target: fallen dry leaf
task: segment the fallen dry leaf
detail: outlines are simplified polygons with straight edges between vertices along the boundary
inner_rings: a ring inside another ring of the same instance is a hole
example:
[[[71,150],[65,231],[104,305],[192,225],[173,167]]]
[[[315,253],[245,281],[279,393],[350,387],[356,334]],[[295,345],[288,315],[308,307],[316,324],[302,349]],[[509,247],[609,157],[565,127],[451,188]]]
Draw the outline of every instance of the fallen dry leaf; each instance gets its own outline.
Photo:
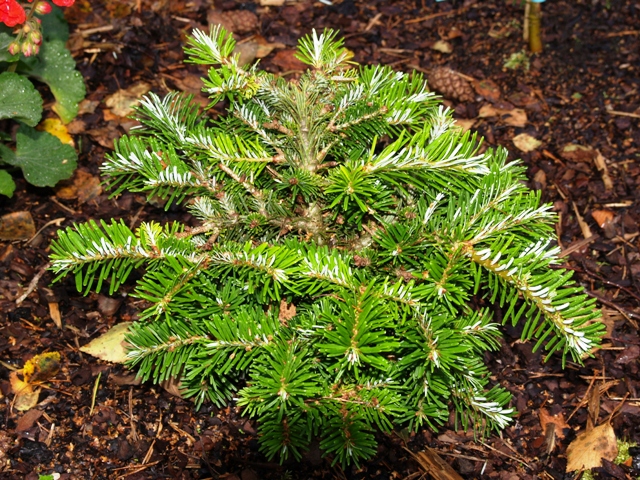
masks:
[[[60,356],[59,352],[48,352],[35,356],[27,361],[23,369],[16,371],[10,373],[10,382],[12,390],[15,395],[12,407],[19,411],[26,411],[31,409],[38,403],[38,399],[41,389],[35,387],[39,384],[48,380],[57,374],[60,369]]]
[[[60,329],[62,328],[62,321],[58,302],[50,302],[48,303],[49,311],[50,315],[56,326]]]
[[[503,111],[500,116],[502,121],[507,125],[517,127],[524,127],[527,123],[528,119],[525,110],[517,108],[513,108],[515,109]]]
[[[211,8],[207,13],[207,21],[211,26],[220,25],[229,32],[233,32],[235,28],[235,23],[233,20],[232,16],[227,13],[214,8]]]
[[[606,326],[606,332],[602,337],[606,339],[611,339],[614,331],[616,321],[624,320],[625,318],[617,310],[606,308],[601,308],[602,316],[601,322]]]
[[[489,104],[484,104],[480,109],[478,113],[478,117],[481,118],[488,118],[493,117],[499,115],[499,109],[495,108],[493,105]]]
[[[177,87],[181,90],[195,95],[199,94],[202,90],[203,85],[202,76],[198,74],[194,74],[186,72],[182,78],[172,78]]]
[[[77,199],[80,205],[95,198],[102,193],[102,189],[99,177],[91,174],[83,170],[77,169],[72,178],[59,183],[55,190],[58,198],[65,200],[70,200]]]
[[[55,376],[59,371],[61,358],[59,352],[54,351],[36,355],[26,362],[22,370],[24,376],[24,380],[29,383],[40,382],[46,381]]]
[[[284,71],[288,72],[293,71],[302,71],[306,70],[306,65],[295,57],[296,51],[297,50],[287,49],[278,51],[274,56],[271,61],[273,64],[279,67]]]
[[[87,130],[86,133],[91,136],[93,140],[94,140],[102,146],[112,150],[114,149],[114,138],[117,138],[121,135],[116,126],[110,123],[105,127],[104,127]]]
[[[245,64],[252,63],[257,58],[263,58],[270,54],[275,48],[285,48],[286,45],[279,43],[270,43],[263,37],[259,35],[255,35],[237,43],[233,53],[240,53],[240,63]]]
[[[172,377],[166,380],[165,380],[160,384],[162,388],[170,394],[176,397],[183,398],[182,385],[181,381],[179,377]]]
[[[571,427],[565,421],[563,413],[552,415],[545,409],[541,408],[539,411],[539,420],[543,431],[546,431],[549,425],[552,425],[555,429],[555,433],[557,437],[561,439],[565,436],[563,432],[563,429]]]
[[[600,210],[595,210],[591,212],[592,217],[601,228],[604,228],[605,224],[613,219],[615,215],[613,211],[605,209]]]
[[[595,150],[591,147],[587,147],[575,144],[566,144],[560,152],[560,156],[564,159],[569,161],[580,162],[586,162],[591,161],[595,158],[597,154]]]
[[[453,49],[453,46],[448,42],[444,40],[437,40],[432,46],[431,44],[431,49],[447,54],[452,53]]]
[[[122,297],[118,298],[114,298],[103,295],[98,295],[97,301],[98,309],[103,315],[110,316],[114,315],[119,308],[122,303],[124,299]]]
[[[526,113],[523,109],[517,108],[509,110],[497,108],[492,105],[488,104],[482,106],[478,114],[478,117],[483,118],[498,116],[507,125],[517,127],[524,127],[527,123],[528,118]]]
[[[43,415],[43,411],[38,409],[32,409],[28,411],[16,421],[16,432],[24,432],[34,426],[36,421]]]
[[[618,451],[617,440],[612,427],[609,423],[605,423],[590,430],[580,433],[574,441],[567,447],[567,464],[566,471],[569,472],[584,469],[590,469],[602,466],[602,458],[612,461],[616,458]]]
[[[474,83],[474,87],[477,94],[490,101],[496,101],[500,99],[501,95],[500,89],[496,83],[488,79],[484,79]]]
[[[513,138],[513,142],[516,147],[523,152],[527,153],[532,151],[536,149],[542,145],[542,142],[536,139],[530,135],[526,133],[521,133]]]
[[[450,29],[448,33],[441,38],[448,40],[449,40],[461,37],[463,36],[463,32],[455,26]]]
[[[518,107],[525,107],[537,103],[535,96],[523,93],[524,92],[515,92],[507,97],[508,101]]]
[[[78,107],[78,116],[86,114],[94,113],[96,108],[99,106],[100,102],[97,100],[92,100],[86,99],[81,101]]]
[[[140,82],[126,89],[120,89],[105,99],[105,105],[112,111],[110,112],[119,117],[126,117],[130,115],[134,112],[134,107],[138,105],[142,96],[151,90],[151,86],[144,82]]]
[[[10,373],[10,385],[15,396],[12,407],[19,411],[26,411],[31,409],[38,403],[38,399],[41,389],[39,388],[34,390],[33,385],[20,379],[18,370]]]
[[[58,118],[49,118],[42,121],[40,125],[38,125],[37,129],[48,133],[58,138],[61,143],[71,145],[69,146],[75,147],[74,142],[72,138],[69,134],[68,130],[64,123]]]
[[[109,380],[120,386],[139,386],[142,382],[142,378],[137,376],[134,372],[130,374],[124,374],[120,375],[116,374],[109,374]]]
[[[73,135],[77,135],[85,132],[87,128],[86,124],[83,120],[76,118],[68,124],[66,126],[68,133]]]
[[[233,53],[235,54],[239,54],[239,65],[247,65],[253,63],[257,57],[258,45],[255,41],[247,41],[245,42],[236,44]]]
[[[535,174],[533,178],[534,182],[537,182],[540,186],[541,189],[546,189],[547,181],[546,174],[544,170],[540,169]]]
[[[114,363],[123,363],[127,360],[126,351],[126,344],[125,337],[132,322],[124,322],[114,326],[107,332],[91,341],[86,345],[80,348],[81,351],[97,358]]]
[[[286,48],[285,44],[277,42],[272,43],[267,41],[265,38],[259,35],[255,35],[253,38],[258,45],[258,49],[256,53],[256,58],[263,58],[270,54],[274,49],[281,49]]]
[[[0,217],[0,240],[12,241],[19,240],[27,240],[33,237],[36,231],[34,222],[30,212],[26,211],[19,211],[7,214]]]
[[[463,132],[467,132],[468,131],[475,125],[476,121],[475,119],[455,119],[454,122],[454,126],[459,129]]]

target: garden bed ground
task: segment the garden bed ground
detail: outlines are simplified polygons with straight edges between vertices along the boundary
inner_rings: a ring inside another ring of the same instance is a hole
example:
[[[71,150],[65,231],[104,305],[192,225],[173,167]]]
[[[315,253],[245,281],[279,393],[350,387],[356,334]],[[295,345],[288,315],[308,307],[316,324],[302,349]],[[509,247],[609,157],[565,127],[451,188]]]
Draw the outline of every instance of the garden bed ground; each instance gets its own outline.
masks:
[[[0,199],[0,212],[29,211],[41,231],[28,242],[0,243],[0,399],[0,479],[37,479],[39,474],[58,472],[65,478],[89,479],[222,478],[230,479],[339,478],[370,479],[421,478],[426,469],[414,456],[429,446],[464,478],[564,479],[567,445],[586,427],[589,412],[599,405],[598,423],[611,420],[617,438],[640,442],[640,376],[638,372],[640,305],[640,3],[636,0],[551,0],[544,4],[544,52],[531,57],[529,71],[505,69],[505,60],[522,49],[522,9],[506,1],[335,0],[333,5],[304,2],[268,7],[246,2],[197,0],[114,0],[107,2],[78,1],[67,13],[72,29],[70,46],[86,81],[88,95],[79,117],[69,126],[80,152],[79,172],[65,189],[36,189],[20,181],[13,199]],[[78,348],[117,323],[135,318],[136,300],[126,296],[78,295],[70,278],[51,287],[52,274],[46,272],[23,302],[15,303],[48,261],[48,248],[57,226],[101,218],[121,218],[131,226],[147,219],[191,221],[178,210],[165,213],[132,193],[111,200],[98,186],[99,166],[115,139],[134,124],[125,118],[130,99],[149,89],[160,94],[179,88],[198,95],[203,68],[182,63],[184,38],[194,27],[206,28],[208,19],[236,23],[245,55],[257,55],[266,69],[292,76],[301,67],[291,55],[297,39],[312,28],[339,28],[359,63],[388,63],[401,70],[419,69],[427,73],[443,64],[477,81],[472,99],[449,102],[461,123],[485,136],[487,146],[504,146],[527,164],[530,183],[560,215],[557,231],[566,264],[589,293],[600,300],[608,330],[603,349],[582,366],[553,357],[545,364],[530,344],[519,342],[519,329],[506,326],[503,348],[487,358],[496,381],[512,392],[519,415],[508,429],[483,441],[447,425],[438,432],[422,431],[381,437],[378,455],[364,465],[343,470],[322,457],[316,445],[301,463],[271,464],[258,450],[255,424],[243,417],[234,406],[219,409],[207,404],[197,413],[187,401],[158,386],[137,383],[127,371],[82,354]],[[62,354],[62,370],[42,393],[40,405],[26,414],[12,411],[8,367],[21,367],[28,358],[48,350]],[[631,478],[629,468],[605,464],[600,478]],[[543,143],[527,154],[513,144],[526,133]],[[553,445],[545,413],[558,415]],[[587,149],[565,149],[571,143]],[[437,472],[434,478],[454,478]],[[54,321],[60,311],[61,329]]]

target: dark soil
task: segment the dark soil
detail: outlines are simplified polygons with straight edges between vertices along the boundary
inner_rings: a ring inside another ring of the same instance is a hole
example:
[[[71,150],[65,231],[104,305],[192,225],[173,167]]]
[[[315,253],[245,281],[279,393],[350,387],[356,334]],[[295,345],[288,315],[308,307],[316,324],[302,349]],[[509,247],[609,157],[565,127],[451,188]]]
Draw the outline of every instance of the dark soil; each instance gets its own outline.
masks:
[[[504,68],[507,58],[527,47],[522,40],[523,9],[511,1],[335,0],[333,5],[303,2],[265,8],[253,2],[216,1],[216,13],[208,0],[115,0],[107,2],[78,1],[67,13],[73,32],[70,45],[89,91],[80,116],[70,126],[80,153],[81,181],[77,190],[35,189],[20,179],[14,198],[0,200],[0,212],[29,211],[41,231],[29,242],[0,243],[0,399],[0,478],[37,479],[39,474],[60,473],[62,478],[87,479],[224,478],[228,479],[391,478],[426,478],[425,468],[413,456],[430,446],[464,478],[562,479],[565,471],[567,445],[586,427],[590,413],[600,423],[610,420],[617,438],[640,442],[640,391],[638,322],[640,318],[640,3],[636,0],[551,0],[543,4],[544,52],[530,56],[529,71]],[[487,358],[496,381],[512,392],[519,414],[509,429],[481,441],[449,425],[440,431],[381,436],[378,455],[366,464],[343,471],[313,448],[302,463],[270,464],[258,450],[255,424],[243,417],[234,406],[221,409],[206,404],[200,411],[160,386],[136,383],[127,371],[80,353],[79,348],[117,323],[135,318],[136,301],[125,295],[78,295],[71,278],[51,286],[52,276],[47,271],[20,306],[15,302],[48,261],[48,247],[56,233],[55,218],[64,226],[90,219],[122,218],[130,226],[150,218],[190,221],[180,210],[166,212],[129,193],[115,200],[95,188],[100,164],[116,138],[134,125],[104,101],[119,90],[145,83],[159,95],[176,88],[198,93],[203,68],[182,63],[182,46],[188,32],[227,11],[236,20],[240,9],[255,12],[257,22],[244,13],[238,39],[251,46],[259,34],[264,44],[281,44],[260,62],[269,70],[294,76],[299,66],[290,56],[298,38],[313,28],[339,28],[358,62],[391,64],[397,69],[430,71],[443,64],[477,81],[473,101],[446,100],[461,120],[485,137],[487,146],[504,146],[527,165],[531,187],[540,190],[544,201],[552,203],[560,216],[557,231],[567,268],[574,269],[577,281],[599,300],[608,329],[603,348],[583,366],[568,362],[564,371],[559,356],[543,362],[540,353],[532,353],[532,345],[520,342],[518,329],[506,326],[503,348]],[[41,393],[39,405],[27,414],[13,410],[8,370],[47,350],[62,354],[62,369]],[[632,478],[640,473],[605,462],[599,478]],[[543,143],[529,154],[518,150],[512,140],[525,132]],[[540,413],[560,414],[569,426],[551,428]],[[448,55],[432,48],[437,40],[446,40],[454,49]],[[513,116],[525,112],[527,120],[514,127]],[[577,144],[591,150],[564,151],[567,144]],[[62,328],[57,327],[51,316],[59,307]],[[454,478],[435,471],[434,478]]]

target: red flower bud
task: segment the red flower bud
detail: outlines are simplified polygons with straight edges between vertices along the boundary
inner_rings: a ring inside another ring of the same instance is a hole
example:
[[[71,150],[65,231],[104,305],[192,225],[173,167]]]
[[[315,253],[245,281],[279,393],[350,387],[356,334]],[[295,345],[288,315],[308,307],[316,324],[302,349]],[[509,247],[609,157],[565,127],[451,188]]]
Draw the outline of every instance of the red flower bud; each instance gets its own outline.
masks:
[[[26,14],[22,6],[15,0],[0,0],[0,22],[5,24],[6,26],[11,27],[24,23],[26,19]]]
[[[52,8],[50,4],[48,2],[44,1],[40,1],[34,6],[35,10],[38,14],[47,14],[51,12]]]
[[[36,45],[40,45],[42,42],[43,38],[41,32],[33,30],[28,36],[28,39]]]
[[[73,5],[75,1],[76,0],[52,0],[55,5],[62,7],[69,7]]]
[[[23,54],[27,57],[28,57],[36,53],[37,53],[36,46],[30,42],[29,41],[25,41],[22,45],[21,49]]]
[[[21,50],[21,46],[19,42],[15,41],[9,45],[8,50],[11,55],[15,55],[20,53]]]

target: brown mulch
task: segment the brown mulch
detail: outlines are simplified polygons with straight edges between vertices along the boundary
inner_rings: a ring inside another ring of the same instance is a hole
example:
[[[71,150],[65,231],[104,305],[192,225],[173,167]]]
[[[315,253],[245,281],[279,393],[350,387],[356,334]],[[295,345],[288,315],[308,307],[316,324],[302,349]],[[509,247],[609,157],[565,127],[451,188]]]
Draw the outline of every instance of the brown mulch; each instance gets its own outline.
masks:
[[[127,105],[125,92],[187,90],[198,95],[202,67],[182,63],[182,44],[193,27],[205,28],[208,19],[232,23],[248,54],[262,56],[261,65],[271,71],[293,76],[300,67],[291,54],[299,37],[314,28],[339,28],[359,63],[385,63],[404,70],[418,69],[428,74],[437,66],[448,66],[474,81],[474,97],[462,102],[447,100],[461,124],[481,133],[490,147],[503,146],[527,165],[531,185],[560,215],[557,231],[566,265],[590,294],[599,299],[608,329],[603,349],[582,366],[553,357],[546,364],[530,344],[521,342],[519,329],[506,325],[502,350],[486,356],[495,380],[513,393],[518,416],[503,433],[483,440],[448,426],[437,432],[426,431],[381,436],[378,454],[359,468],[332,466],[315,444],[302,463],[271,463],[259,452],[255,425],[233,406],[222,408],[206,405],[196,412],[189,402],[156,385],[138,385],[127,371],[82,354],[78,348],[117,323],[135,318],[136,302],[125,293],[78,295],[71,279],[53,285],[47,271],[20,306],[15,303],[46,263],[56,227],[52,222],[28,242],[0,243],[0,437],[0,479],[37,479],[39,474],[61,473],[61,479],[133,479],[178,478],[274,479],[345,478],[363,479],[426,478],[424,467],[412,456],[429,446],[464,478],[528,479],[565,479],[566,447],[587,424],[589,399],[599,405],[598,423],[610,420],[618,438],[640,443],[640,391],[638,323],[640,316],[640,4],[635,0],[550,0],[543,5],[545,51],[530,57],[529,71],[505,69],[506,59],[526,48],[522,40],[522,8],[510,1],[336,0],[331,4],[300,2],[267,7],[251,2],[197,0],[115,0],[107,2],[80,1],[67,13],[73,32],[69,44],[86,82],[88,95],[78,118],[70,125],[80,156],[76,185],[66,189],[37,189],[20,180],[14,198],[0,198],[0,213],[30,211],[38,229],[57,219],[64,226],[94,218],[123,218],[130,226],[150,218],[190,221],[180,210],[165,212],[130,193],[113,200],[96,185],[100,164],[116,138],[134,125],[120,113]],[[47,350],[62,354],[62,369],[40,396],[40,404],[27,414],[12,410],[8,368],[21,368],[30,357]],[[636,478],[640,472],[608,463],[598,471],[601,478]],[[517,149],[513,139],[526,133],[543,143],[528,154]],[[562,415],[568,426],[551,431],[544,413]],[[438,40],[449,43],[451,54],[432,49]],[[59,309],[61,329],[54,321]]]

